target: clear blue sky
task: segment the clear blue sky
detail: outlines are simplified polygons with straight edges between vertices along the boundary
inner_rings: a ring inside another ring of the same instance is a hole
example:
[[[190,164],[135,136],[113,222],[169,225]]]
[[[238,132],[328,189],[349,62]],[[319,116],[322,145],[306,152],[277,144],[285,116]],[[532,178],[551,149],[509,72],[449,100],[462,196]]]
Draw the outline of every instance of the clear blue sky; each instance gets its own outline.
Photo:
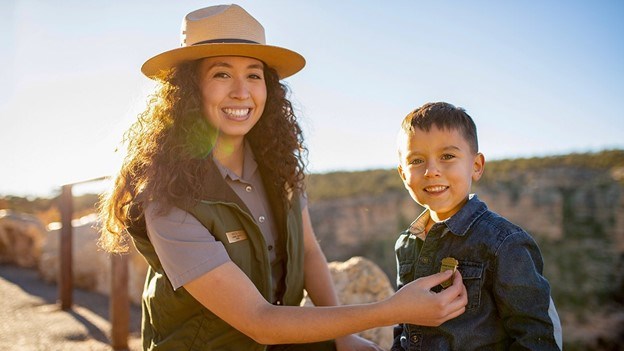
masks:
[[[447,101],[465,108],[478,124],[481,150],[488,160],[581,152],[624,147],[624,9],[624,1],[406,1],[320,0],[316,1],[256,0],[238,2],[265,26],[268,43],[293,49],[307,57],[307,68],[287,81],[304,129],[311,172],[396,167],[395,137],[400,121],[410,111],[428,101]],[[122,157],[115,151],[125,130],[145,103],[145,98],[154,86],[138,69],[150,56],[178,46],[180,21],[186,12],[218,2],[157,0],[131,1],[57,0],[0,0],[0,194],[52,196],[61,184],[114,173]]]

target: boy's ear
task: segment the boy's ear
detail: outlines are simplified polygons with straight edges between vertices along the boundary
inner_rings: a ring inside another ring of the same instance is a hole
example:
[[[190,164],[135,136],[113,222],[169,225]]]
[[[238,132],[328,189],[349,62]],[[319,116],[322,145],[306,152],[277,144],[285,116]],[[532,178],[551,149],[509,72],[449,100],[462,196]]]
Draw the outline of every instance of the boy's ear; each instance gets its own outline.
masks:
[[[399,174],[402,180],[405,181],[406,178],[403,171],[401,164],[399,164],[397,168]]]
[[[484,171],[485,165],[485,159],[483,154],[478,152],[475,156],[473,164],[473,170],[472,177],[473,181],[478,181],[481,177]]]

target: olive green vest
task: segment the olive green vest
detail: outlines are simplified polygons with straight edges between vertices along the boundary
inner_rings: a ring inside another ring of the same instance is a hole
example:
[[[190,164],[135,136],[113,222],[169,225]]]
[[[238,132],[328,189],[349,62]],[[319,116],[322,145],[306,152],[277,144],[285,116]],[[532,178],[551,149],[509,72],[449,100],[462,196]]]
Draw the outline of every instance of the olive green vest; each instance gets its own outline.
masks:
[[[144,223],[132,224],[129,229],[136,247],[146,259],[149,265],[142,300],[142,334],[144,350],[265,350],[265,346],[259,344],[226,323],[200,304],[182,287],[174,291],[170,282],[145,232]],[[185,209],[199,220],[225,247],[231,260],[247,275],[267,301],[270,301],[273,285],[269,255],[263,236],[246,206],[227,184],[215,168],[210,180],[214,190],[193,207]],[[278,240],[282,246],[278,248],[278,257],[283,257],[285,277],[279,290],[279,300],[285,305],[299,305],[302,298],[304,282],[303,271],[303,238],[301,212],[299,197],[295,195],[292,202],[287,208],[283,206],[273,207],[280,236]],[[267,193],[272,204],[278,204],[275,189],[269,186]]]

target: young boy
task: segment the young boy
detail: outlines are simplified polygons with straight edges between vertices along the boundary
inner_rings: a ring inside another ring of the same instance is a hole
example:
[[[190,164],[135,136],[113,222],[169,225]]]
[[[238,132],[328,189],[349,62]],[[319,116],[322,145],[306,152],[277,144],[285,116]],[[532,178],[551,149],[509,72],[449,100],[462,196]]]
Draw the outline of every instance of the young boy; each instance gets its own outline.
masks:
[[[505,350],[510,349],[561,350],[561,326],[550,295],[550,285],[542,275],[543,263],[539,249],[529,234],[521,228],[489,210],[486,205],[470,192],[472,182],[479,180],[483,173],[485,161],[483,154],[479,153],[475,123],[464,110],[443,102],[426,104],[407,115],[403,121],[398,140],[400,162],[398,170],[406,188],[414,200],[426,209],[399,237],[395,246],[397,258],[397,282],[398,288],[418,278],[446,269],[460,270],[468,295],[468,303],[464,314],[437,327],[425,327],[403,323],[395,328],[395,338],[392,350]]]

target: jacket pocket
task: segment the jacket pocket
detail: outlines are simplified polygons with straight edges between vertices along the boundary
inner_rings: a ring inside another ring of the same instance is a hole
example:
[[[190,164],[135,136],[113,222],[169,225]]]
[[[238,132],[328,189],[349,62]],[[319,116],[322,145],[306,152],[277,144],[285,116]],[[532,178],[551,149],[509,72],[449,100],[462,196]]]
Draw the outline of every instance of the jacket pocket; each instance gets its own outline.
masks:
[[[398,271],[398,275],[399,281],[397,282],[399,285],[403,285],[407,284],[413,280],[414,261],[412,260],[407,260],[399,262]]]
[[[468,297],[468,302],[466,308],[468,310],[474,309],[480,307],[481,289],[483,277],[484,267],[483,263],[467,261],[459,261],[458,269],[462,276],[464,285],[465,285]]]

